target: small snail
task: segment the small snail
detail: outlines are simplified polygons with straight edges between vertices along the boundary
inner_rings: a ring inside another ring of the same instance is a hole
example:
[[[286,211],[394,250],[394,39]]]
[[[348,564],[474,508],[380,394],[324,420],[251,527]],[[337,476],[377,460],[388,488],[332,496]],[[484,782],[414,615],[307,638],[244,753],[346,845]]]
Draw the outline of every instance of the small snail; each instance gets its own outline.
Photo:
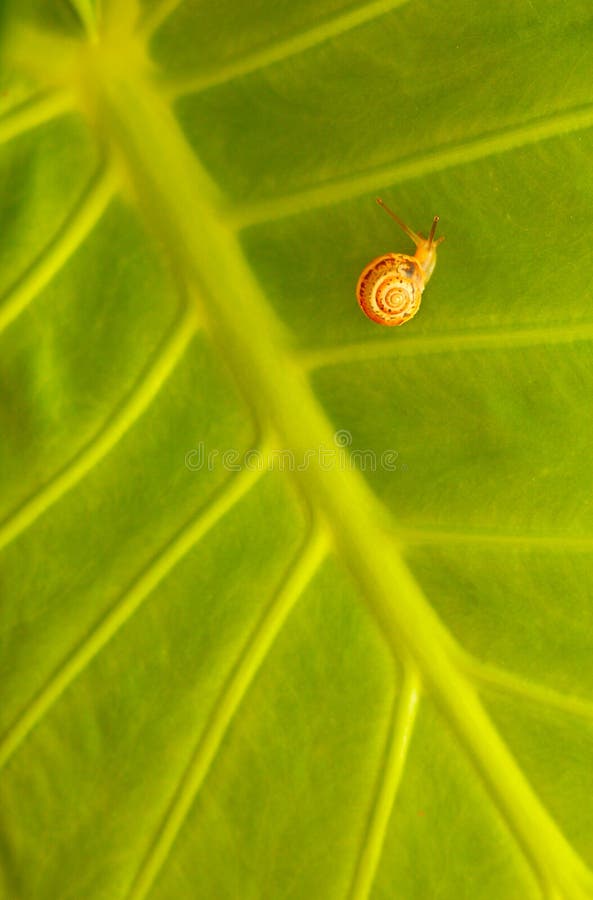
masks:
[[[419,308],[424,287],[430,278],[436,263],[436,247],[444,240],[443,236],[434,241],[434,236],[439,217],[434,217],[428,238],[424,238],[410,229],[389,209],[381,199],[377,197],[377,202],[398,224],[416,244],[416,251],[414,257],[404,254],[388,253],[375,259],[365,267],[358,281],[356,291],[358,301],[364,313],[375,322],[387,326],[398,326],[404,324],[416,314]]]

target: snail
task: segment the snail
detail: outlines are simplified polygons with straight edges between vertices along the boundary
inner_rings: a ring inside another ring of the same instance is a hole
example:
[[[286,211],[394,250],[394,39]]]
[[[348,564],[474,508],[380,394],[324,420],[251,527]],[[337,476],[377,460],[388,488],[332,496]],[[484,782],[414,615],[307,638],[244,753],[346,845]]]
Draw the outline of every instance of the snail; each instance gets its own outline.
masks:
[[[433,272],[436,262],[436,247],[445,239],[441,237],[435,240],[434,236],[439,217],[434,217],[428,238],[414,232],[393,213],[379,197],[377,202],[398,224],[415,243],[416,251],[414,256],[397,253],[389,253],[376,258],[364,268],[358,281],[356,291],[358,301],[364,313],[375,322],[387,326],[398,326],[404,324],[416,314],[419,308],[423,291]]]

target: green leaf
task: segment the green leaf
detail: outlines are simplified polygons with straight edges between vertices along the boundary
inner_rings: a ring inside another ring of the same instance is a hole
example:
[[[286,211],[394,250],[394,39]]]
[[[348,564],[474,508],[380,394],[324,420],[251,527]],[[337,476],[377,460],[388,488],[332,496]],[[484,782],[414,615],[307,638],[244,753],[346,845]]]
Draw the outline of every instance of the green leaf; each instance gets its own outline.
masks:
[[[11,900],[240,898],[578,900],[593,896],[593,674],[589,399],[593,382],[589,220],[592,203],[591,3],[520,0],[478,9],[462,2],[303,0],[251,4],[123,0],[12,0],[3,10],[0,151],[3,194],[0,258],[0,557],[2,696],[0,707],[0,893]],[[419,313],[404,329],[384,329],[364,318],[353,295],[358,275],[369,260],[386,252],[410,252],[407,239],[373,202],[377,192],[415,229],[426,230],[436,212],[446,241]]]

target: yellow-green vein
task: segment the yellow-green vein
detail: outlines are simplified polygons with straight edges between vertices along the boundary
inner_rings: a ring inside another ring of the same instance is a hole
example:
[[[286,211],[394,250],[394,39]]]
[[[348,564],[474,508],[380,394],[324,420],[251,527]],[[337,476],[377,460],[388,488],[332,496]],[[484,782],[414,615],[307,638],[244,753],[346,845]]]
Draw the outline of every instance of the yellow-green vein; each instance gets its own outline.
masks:
[[[541,548],[552,551],[560,551],[569,550],[574,552],[591,553],[593,549],[593,536],[575,536],[564,534],[552,535],[470,532],[459,532],[424,529],[406,529],[399,532],[400,539],[408,546],[425,545],[429,546],[450,545],[493,546],[507,549],[528,550]]]
[[[163,822],[138,872],[129,892],[128,900],[140,900],[146,896],[167,858],[217,754],[234,716],[291,611],[318,569],[327,549],[325,534],[316,530],[308,538],[305,545],[283,580],[283,584],[257,624],[219,697],[190,762],[182,777]]]
[[[69,0],[70,4],[75,12],[78,16],[90,40],[97,40],[97,9],[101,0],[97,0],[97,5],[93,4],[92,0]]]
[[[372,1],[314,26],[306,31],[283,40],[231,62],[210,73],[164,82],[164,86],[168,96],[173,97],[202,92],[212,87],[266,68],[310,49],[388,13],[409,0],[372,0]]]
[[[351,198],[376,193],[389,186],[424,177],[432,173],[511,151],[524,146],[593,127],[593,106],[586,106],[538,119],[527,124],[487,134],[469,141],[451,146],[447,146],[382,167],[299,191],[293,194],[229,208],[227,215],[229,226],[237,230],[257,224],[269,222],[339,203]]]
[[[463,651],[460,662],[467,673],[476,683],[499,692],[512,695],[535,704],[557,710],[593,722],[593,703],[576,696],[566,693],[561,693],[547,686],[530,682],[514,672],[509,672],[478,660]]]
[[[122,400],[96,435],[49,481],[43,485],[0,525],[0,549],[13,540],[85,476],[122,438],[146,409],[157,394],[183,355],[196,330],[195,305],[187,303],[179,319],[127,397]]]
[[[113,167],[108,166],[102,168],[95,176],[57,234],[52,237],[48,244],[31,265],[9,289],[0,300],[0,332],[8,326],[55,276],[79,248],[100,218],[114,195],[117,181]]]
[[[32,98],[7,112],[0,120],[0,144],[5,143],[37,127],[46,122],[72,111],[74,102],[71,94],[66,91],[53,91]]]
[[[38,723],[74,680],[80,675],[93,659],[134,614],[149,595],[182,559],[241,499],[254,485],[263,473],[245,467],[220,489],[205,508],[197,512],[148,564],[118,601],[90,633],[80,643],[40,689],[0,741],[0,768],[4,765]]]
[[[157,30],[182,4],[184,0],[160,0],[162,1],[153,5],[140,20],[137,31],[139,35],[147,40],[149,40]]]
[[[355,872],[350,892],[350,900],[366,900],[370,895],[381,855],[395,799],[403,774],[416,718],[420,689],[418,676],[413,666],[409,666],[405,674],[401,694],[394,703],[382,768]]]
[[[300,358],[304,367],[310,371],[332,366],[423,355],[485,349],[497,350],[533,346],[583,342],[593,340],[593,322],[578,323],[568,325],[552,324],[540,327],[495,330],[484,332],[463,332],[459,333],[397,337],[397,339],[383,339],[301,352]]]

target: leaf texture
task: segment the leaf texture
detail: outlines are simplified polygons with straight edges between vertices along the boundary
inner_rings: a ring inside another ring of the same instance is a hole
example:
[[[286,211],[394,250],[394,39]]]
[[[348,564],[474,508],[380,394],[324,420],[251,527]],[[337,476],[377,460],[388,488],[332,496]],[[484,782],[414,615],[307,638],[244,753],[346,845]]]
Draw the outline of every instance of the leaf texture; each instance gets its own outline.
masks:
[[[6,4],[1,33],[0,140],[3,243],[0,249],[0,660],[0,892],[12,898],[245,898],[575,900],[593,897],[593,824],[592,507],[587,486],[591,438],[588,410],[593,374],[589,230],[593,112],[589,73],[593,15],[589,3],[516,2],[478,9],[466,3],[385,0],[207,5],[200,0],[53,0]],[[374,255],[408,249],[372,200],[378,191],[419,231],[439,212],[446,240],[418,317],[403,329],[382,329],[362,318],[352,293],[360,270]]]

